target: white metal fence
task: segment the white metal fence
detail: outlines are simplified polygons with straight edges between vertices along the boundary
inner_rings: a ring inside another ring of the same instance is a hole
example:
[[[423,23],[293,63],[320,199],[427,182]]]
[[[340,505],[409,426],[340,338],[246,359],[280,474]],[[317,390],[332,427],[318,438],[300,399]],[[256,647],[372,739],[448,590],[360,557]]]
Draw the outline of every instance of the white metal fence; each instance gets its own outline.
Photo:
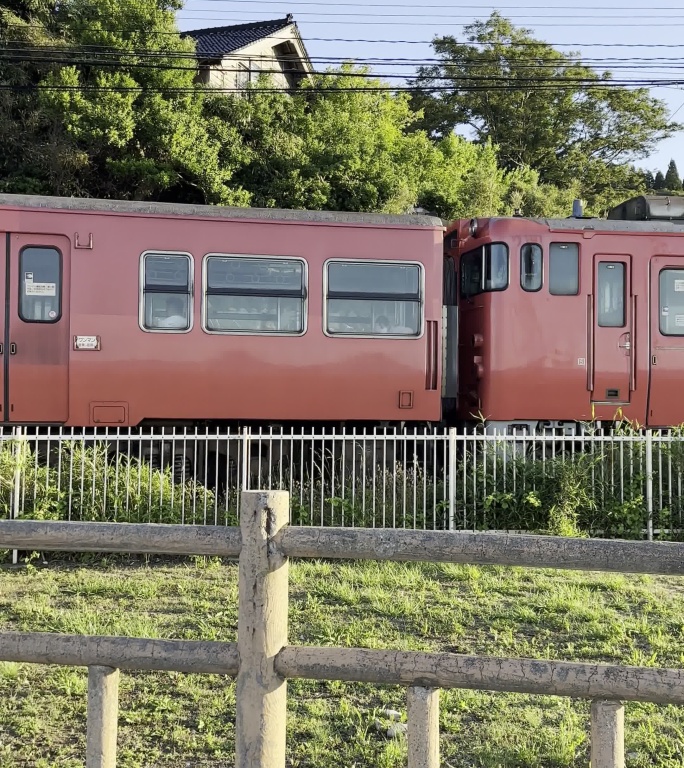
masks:
[[[289,491],[292,525],[470,530],[546,531],[569,519],[592,535],[629,537],[679,537],[683,512],[684,440],[675,431],[668,434],[617,429],[608,433],[558,437],[490,435],[479,432],[400,430],[211,430],[185,429],[146,431],[122,429],[82,431],[17,428],[0,432],[0,515],[44,519],[236,525],[241,490],[267,488]]]

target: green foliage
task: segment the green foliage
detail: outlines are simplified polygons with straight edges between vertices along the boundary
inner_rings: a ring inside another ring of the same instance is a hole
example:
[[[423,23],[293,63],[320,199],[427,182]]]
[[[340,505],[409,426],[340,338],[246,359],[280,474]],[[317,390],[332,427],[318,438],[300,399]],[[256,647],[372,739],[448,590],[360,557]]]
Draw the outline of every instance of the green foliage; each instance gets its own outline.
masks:
[[[228,147],[240,147],[230,129],[205,116],[203,90],[194,83],[196,64],[193,41],[180,37],[175,22],[176,0],[103,0],[94,5],[90,0],[66,0],[48,14],[27,9],[22,17],[2,9],[5,24],[2,39],[23,41],[27,63],[4,63],[1,75],[14,83],[39,86],[23,96],[7,90],[4,109],[0,114],[0,136],[12,137],[0,167],[0,189],[5,191],[131,199],[155,199],[203,203],[248,204],[248,195],[231,183],[231,164],[224,162]],[[44,57],[33,55],[33,45],[50,43],[51,49]],[[143,56],[146,51],[157,53],[152,60]]]
[[[122,454],[111,457],[104,445],[90,446],[79,441],[64,442],[48,456],[35,454],[26,441],[5,441],[0,444],[0,510],[9,516],[16,469],[21,468],[21,496],[23,504],[23,517],[44,520],[61,520],[176,523],[191,522],[197,510],[214,509],[215,499],[213,492],[192,481],[181,484],[175,481],[170,466],[159,470],[148,463]]]
[[[440,63],[420,69],[415,83],[414,108],[424,110],[424,119],[417,125],[436,137],[444,137],[460,126],[467,126],[479,144],[490,141],[497,146],[502,167],[508,170],[529,167],[538,172],[541,182],[564,188],[578,181],[591,210],[599,211],[611,204],[614,196],[623,199],[627,193],[641,188],[644,177],[627,163],[647,155],[657,142],[671,135],[679,127],[668,120],[666,106],[649,95],[647,89],[627,89],[612,85],[610,73],[598,74],[574,56],[561,53],[545,42],[532,38],[528,30],[516,28],[495,11],[488,20],[477,22],[465,28],[466,43],[449,36],[434,39],[433,46]],[[435,95],[431,90],[436,84],[454,86]]]
[[[682,191],[682,183],[674,158],[669,163],[667,171],[664,178],[664,188],[673,191]]]

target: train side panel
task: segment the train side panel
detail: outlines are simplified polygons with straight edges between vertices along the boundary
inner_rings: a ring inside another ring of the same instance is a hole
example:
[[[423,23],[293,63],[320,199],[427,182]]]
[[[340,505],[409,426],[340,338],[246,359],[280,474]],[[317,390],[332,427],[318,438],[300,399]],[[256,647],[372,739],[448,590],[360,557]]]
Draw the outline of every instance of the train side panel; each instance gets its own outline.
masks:
[[[145,420],[168,422],[195,421],[325,422],[438,421],[441,413],[441,356],[437,345],[441,335],[442,233],[438,227],[385,227],[267,221],[221,220],[73,211],[2,210],[2,229],[71,245],[70,274],[63,277],[69,292],[67,333],[59,340],[59,355],[69,355],[67,418],[44,419],[34,396],[35,410],[22,411],[25,421],[44,421],[74,425],[134,426]],[[204,258],[207,254],[264,257],[305,261],[306,274],[306,327],[302,335],[234,334],[204,328],[205,283]],[[324,329],[326,274],[328,260],[420,264],[422,316],[418,338],[328,336]],[[140,327],[141,255],[147,252],[190,255],[192,268],[191,327],[185,332],[149,332]]]

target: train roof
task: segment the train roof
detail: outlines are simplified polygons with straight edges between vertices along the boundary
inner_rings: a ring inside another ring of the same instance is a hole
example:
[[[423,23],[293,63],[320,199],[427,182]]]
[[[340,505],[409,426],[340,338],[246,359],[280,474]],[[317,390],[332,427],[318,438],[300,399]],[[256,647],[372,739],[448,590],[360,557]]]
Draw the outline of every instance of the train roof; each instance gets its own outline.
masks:
[[[589,218],[571,218],[555,219],[547,218],[530,220],[545,225],[551,230],[574,231],[617,232],[650,233],[666,233],[671,232],[684,234],[684,221],[667,221],[663,220],[651,221],[636,221]]]
[[[86,198],[72,198],[32,195],[0,194],[0,206],[16,208],[112,213],[132,215],[169,216],[230,220],[360,225],[444,229],[444,221],[431,215],[413,214],[398,215],[375,213],[356,213],[267,208],[248,208],[221,206],[113,200]]]

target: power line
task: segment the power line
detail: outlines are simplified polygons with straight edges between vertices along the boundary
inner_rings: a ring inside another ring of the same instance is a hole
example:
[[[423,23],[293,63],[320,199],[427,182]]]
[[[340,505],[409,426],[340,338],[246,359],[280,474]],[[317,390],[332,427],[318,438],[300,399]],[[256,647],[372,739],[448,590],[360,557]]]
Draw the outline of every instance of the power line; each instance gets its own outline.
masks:
[[[499,5],[466,5],[449,3],[447,4],[421,4],[420,8],[430,8],[443,9],[452,11],[493,9],[504,15],[510,10],[545,10],[541,5],[513,5],[503,7]],[[326,5],[320,2],[311,2],[307,0],[264,0],[224,0],[200,0],[204,2],[227,2],[240,5],[286,5],[289,9],[292,5],[317,6]],[[335,2],[334,5],[338,7],[361,7],[366,8],[370,7],[385,8],[414,8],[416,3],[393,3],[389,4],[371,3]],[[578,11],[591,10],[619,10],[615,6],[573,5],[556,5],[553,9]],[[653,10],[679,10],[681,5],[672,6],[651,6],[637,9],[646,11]]]
[[[197,61],[196,55],[192,53],[175,53],[159,50],[151,51],[147,50],[105,49],[99,46],[77,46],[61,47],[18,44],[14,47],[0,44],[0,56],[15,57],[25,60],[28,55],[40,57],[39,61],[57,63],[86,63],[92,65],[108,65],[108,62],[95,60],[79,61],[78,56],[106,57],[120,59],[143,59],[174,58]],[[516,69],[536,69],[543,64],[558,70],[579,67],[608,66],[612,69],[650,69],[657,66],[678,69],[684,68],[684,63],[680,57],[596,57],[565,60],[535,56],[533,60],[520,60],[509,65]],[[435,57],[418,59],[386,57],[356,58],[352,61],[357,64],[404,67],[429,66],[448,64],[444,59]],[[492,65],[489,59],[475,54],[472,58],[460,60],[459,65],[478,68]],[[256,62],[262,61],[292,63],[291,56],[248,56],[247,58]],[[312,57],[310,61],[318,63],[339,64],[349,62],[349,57]],[[224,55],[223,60],[245,61],[245,54],[235,53]],[[197,69],[197,62],[189,66],[178,66],[164,65],[167,69]],[[135,62],[125,62],[125,66],[141,66]],[[56,58],[51,58],[45,54],[53,54]],[[220,72],[222,67],[215,67]]]
[[[673,22],[653,23],[645,22],[631,23],[619,21],[614,21],[606,23],[593,24],[594,27],[602,28],[607,27],[648,27],[655,28],[684,26],[684,22]],[[436,22],[405,21],[407,22],[389,21],[382,17],[377,21],[354,21],[354,25],[375,26],[409,26],[434,27]],[[184,16],[184,19],[192,20],[246,23],[247,19],[229,18],[219,18],[211,16]],[[533,24],[535,28],[546,27],[571,27],[586,28],[586,21],[576,23],[558,23],[554,24],[540,23]],[[326,19],[321,21],[307,20],[307,24],[311,25],[315,24],[338,25],[342,24],[347,25],[348,21]],[[441,23],[437,24],[441,28],[463,28],[471,26],[472,22],[462,23]]]
[[[357,18],[361,17],[384,18],[413,18],[426,16],[425,12],[407,13],[393,13],[385,14],[357,12],[299,11],[297,16],[338,17],[350,17]],[[522,15],[516,15],[507,14],[505,18],[510,19],[535,19],[544,18],[553,19],[576,18],[578,14],[574,13],[548,15],[544,14]],[[177,12],[228,14],[232,15],[236,13],[249,13],[245,11],[240,11],[205,8],[183,8]],[[582,17],[588,21],[596,19],[614,19],[616,15],[590,15],[586,14]],[[630,18],[637,19],[646,19],[653,18],[653,13],[648,13],[642,16],[630,14]],[[655,17],[664,20],[671,18],[684,18],[680,12],[673,15]],[[439,19],[442,14],[429,14]],[[444,14],[446,18],[451,18],[453,14]],[[420,5],[421,10],[429,6]],[[673,8],[668,10],[677,11],[682,10]],[[466,26],[470,23],[462,25],[457,26]],[[382,6],[390,8],[392,6]]]
[[[679,49],[684,48],[684,43],[600,43],[578,42],[551,42],[545,41],[520,41],[508,47],[517,47],[538,46],[540,43],[555,48],[638,48],[661,49]],[[303,42],[331,42],[381,44],[412,45],[432,45],[435,40],[383,39],[302,36]],[[127,28],[102,26],[97,30],[103,32],[129,34],[138,34],[142,31],[138,28]],[[164,37],[188,37],[190,31],[163,31],[155,30],[153,35]],[[7,24],[6,27],[17,29],[36,29],[46,31],[44,26],[40,25],[16,24]],[[483,44],[476,41],[458,41],[459,45],[476,47]],[[291,41],[290,37],[279,37],[274,35],[270,38],[275,41]],[[193,55],[187,52],[180,52],[186,56]]]

